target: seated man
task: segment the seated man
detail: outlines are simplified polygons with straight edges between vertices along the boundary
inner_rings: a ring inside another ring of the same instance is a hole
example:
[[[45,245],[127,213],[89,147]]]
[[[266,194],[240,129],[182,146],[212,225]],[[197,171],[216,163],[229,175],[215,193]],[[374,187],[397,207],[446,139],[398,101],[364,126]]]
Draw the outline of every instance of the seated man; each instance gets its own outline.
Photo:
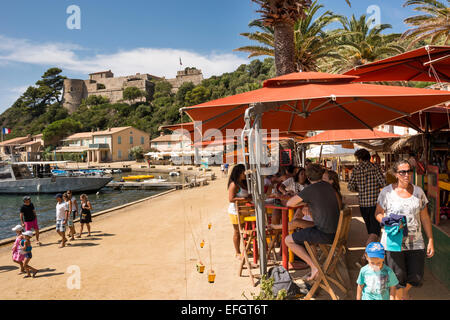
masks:
[[[305,220],[297,219],[295,225],[301,229],[286,237],[285,240],[286,245],[299,257],[309,265],[311,269],[311,274],[306,280],[312,280],[317,276],[318,270],[315,266],[303,245],[304,240],[314,244],[331,244],[334,240],[339,218],[339,206],[335,191],[330,184],[322,180],[322,176],[324,171],[318,164],[311,164],[306,170],[306,174],[311,184],[296,195],[288,200],[287,206],[292,207],[296,207],[303,203],[307,204],[314,222]]]

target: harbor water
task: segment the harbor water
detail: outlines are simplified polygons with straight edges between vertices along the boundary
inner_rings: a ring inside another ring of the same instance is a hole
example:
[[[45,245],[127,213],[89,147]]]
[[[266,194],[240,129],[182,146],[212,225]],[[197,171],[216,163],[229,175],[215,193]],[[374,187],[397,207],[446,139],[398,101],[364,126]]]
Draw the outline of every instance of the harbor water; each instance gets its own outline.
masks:
[[[86,193],[93,207],[92,214],[100,211],[115,207],[141,199],[152,196],[167,190],[168,189],[142,190],[114,190],[111,188],[105,187],[96,193]],[[0,240],[15,236],[15,232],[11,231],[11,228],[20,223],[20,208],[23,203],[23,195],[0,194]],[[56,202],[55,195],[51,194],[42,194],[38,195],[30,195],[36,210],[39,228],[42,228],[55,225],[55,210]],[[166,174],[159,174],[152,174],[157,178],[160,176],[168,181],[179,182],[181,177],[171,177]],[[122,176],[135,175],[139,175],[143,173],[128,172],[113,175],[115,181],[119,181]],[[80,194],[74,194],[80,209]],[[93,218],[93,224],[95,224],[95,218]]]

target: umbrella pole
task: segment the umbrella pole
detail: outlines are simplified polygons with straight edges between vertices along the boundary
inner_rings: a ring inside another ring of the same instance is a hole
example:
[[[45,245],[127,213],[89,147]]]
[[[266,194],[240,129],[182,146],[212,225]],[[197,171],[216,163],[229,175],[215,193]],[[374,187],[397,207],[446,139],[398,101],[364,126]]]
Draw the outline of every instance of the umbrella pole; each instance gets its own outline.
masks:
[[[257,239],[259,251],[260,271],[261,277],[267,273],[267,249],[265,233],[266,226],[265,215],[265,198],[261,168],[262,158],[262,148],[261,121],[262,113],[253,114],[254,120],[252,125],[250,113],[256,111],[251,107],[245,111],[245,126],[241,136],[243,145],[245,146],[245,137],[247,134],[248,140],[248,149],[249,163],[247,163],[247,159],[245,156],[245,148],[243,148],[245,165],[248,173],[246,174],[248,186],[252,195],[255,207],[257,234]]]
[[[323,144],[321,144],[320,152],[319,159],[318,163],[319,161],[319,166],[321,164],[322,152],[323,148]]]

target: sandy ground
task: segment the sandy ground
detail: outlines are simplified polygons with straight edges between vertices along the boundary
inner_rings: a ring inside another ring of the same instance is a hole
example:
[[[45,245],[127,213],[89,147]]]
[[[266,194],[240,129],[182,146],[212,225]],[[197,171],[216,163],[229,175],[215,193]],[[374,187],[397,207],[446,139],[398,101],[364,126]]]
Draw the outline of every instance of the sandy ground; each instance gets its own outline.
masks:
[[[35,279],[18,275],[19,269],[11,260],[10,245],[0,247],[0,299],[206,299],[244,299],[243,293],[251,299],[251,292],[258,293],[259,287],[253,288],[249,278],[237,276],[239,261],[233,256],[232,229],[227,213],[226,179],[215,169],[218,179],[203,187],[178,191],[94,218],[92,228],[93,237],[77,239],[65,248],[58,248],[56,232],[51,231],[41,235],[42,247],[35,246],[33,241],[33,258],[30,264],[40,270]],[[354,264],[362,252],[366,235],[362,218],[356,213],[353,219],[349,239],[349,253],[348,257],[351,282],[355,283],[359,271]],[[411,292],[413,299],[450,299],[449,291],[426,270],[424,286]],[[200,258],[206,266],[206,272],[201,274],[196,271],[196,263]],[[208,283],[207,272],[212,268],[216,272],[215,283]],[[80,288],[74,288],[76,273],[72,270],[79,270]],[[293,276],[296,280],[308,271],[292,271]],[[346,299],[353,299],[355,285]],[[317,299],[329,299],[327,295],[320,293]],[[205,246],[200,248],[201,239],[205,241]],[[208,230],[208,222],[212,222],[212,229]]]

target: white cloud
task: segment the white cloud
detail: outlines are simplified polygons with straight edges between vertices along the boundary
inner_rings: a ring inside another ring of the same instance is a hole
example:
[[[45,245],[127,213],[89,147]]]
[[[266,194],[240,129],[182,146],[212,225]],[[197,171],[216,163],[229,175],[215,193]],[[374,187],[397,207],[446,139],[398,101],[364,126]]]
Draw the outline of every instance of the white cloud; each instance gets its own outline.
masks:
[[[22,63],[51,66],[57,66],[65,70],[78,74],[83,74],[110,69],[118,76],[128,75],[138,73],[148,73],[169,78],[173,78],[181,67],[179,63],[180,56],[184,66],[196,67],[201,69],[206,78],[211,76],[233,71],[241,64],[248,63],[247,59],[241,58],[231,53],[219,53],[201,54],[193,51],[167,48],[139,48],[124,50],[109,54],[100,54],[88,55],[89,50],[73,44],[61,43],[35,43],[26,39],[14,39],[0,35],[0,65],[6,63]]]

